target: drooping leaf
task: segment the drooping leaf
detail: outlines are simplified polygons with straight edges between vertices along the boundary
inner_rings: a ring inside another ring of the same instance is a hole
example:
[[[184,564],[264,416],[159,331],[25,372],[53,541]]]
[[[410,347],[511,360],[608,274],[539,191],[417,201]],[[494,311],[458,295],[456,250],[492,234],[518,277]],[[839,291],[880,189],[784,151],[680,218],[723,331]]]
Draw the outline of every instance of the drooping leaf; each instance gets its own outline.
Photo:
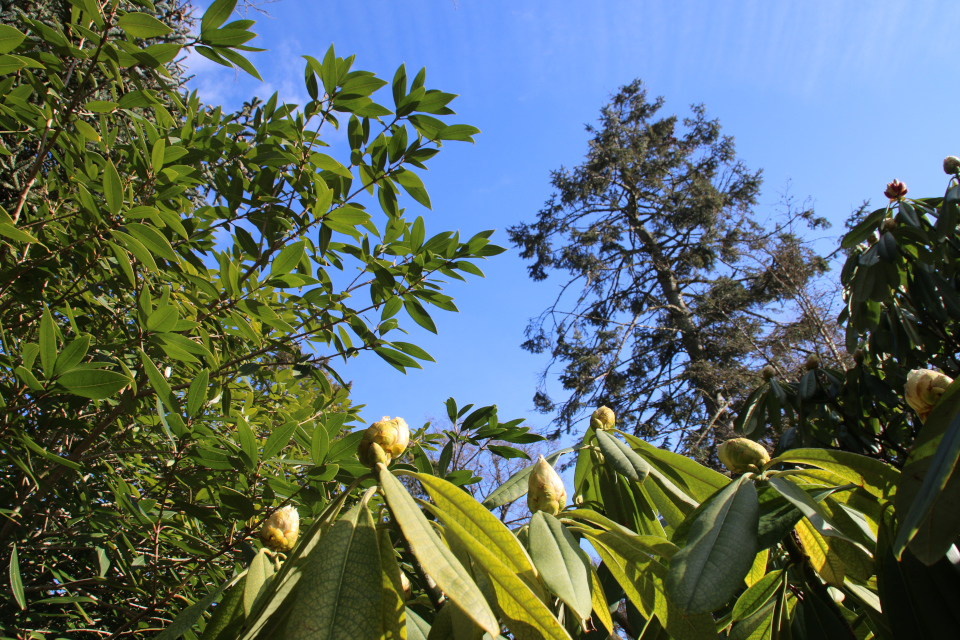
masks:
[[[583,620],[589,619],[592,603],[590,588],[589,560],[585,558],[576,540],[564,526],[554,517],[541,511],[537,511],[530,520],[528,536],[531,555],[543,581],[549,590],[563,601]]]
[[[532,585],[537,585],[537,573],[526,551],[511,531],[500,520],[462,489],[443,479],[427,474],[411,474],[421,482],[439,509],[448,514],[474,538],[488,548],[495,551],[505,565]]]
[[[650,471],[650,467],[639,455],[612,435],[603,430],[596,430],[596,436],[599,447],[606,461],[619,473],[630,480],[636,482],[643,482],[646,478]]]
[[[497,596],[497,603],[506,618],[506,625],[517,640],[571,640],[569,635],[562,625],[531,589],[525,581],[520,578],[490,550],[458,524],[454,518],[434,507],[431,511],[468,551],[477,564],[481,566],[492,584]]]
[[[285,637],[294,640],[332,640],[343,637],[344,630],[349,629],[350,637],[363,638],[377,638],[381,632],[381,615],[383,586],[376,529],[368,507],[358,504],[332,526],[309,556],[299,584],[298,595],[287,622]]]
[[[466,570],[449,549],[440,540],[405,487],[384,467],[379,467],[378,478],[391,513],[399,526],[413,553],[441,590],[489,634],[494,635],[499,634],[499,623],[476,584],[470,579]]]
[[[666,586],[672,600],[682,609],[691,613],[708,613],[722,606],[732,597],[749,570],[756,554],[756,535],[759,516],[759,507],[755,486],[744,475],[737,480],[730,482],[704,510],[690,528],[686,545],[671,560]]]

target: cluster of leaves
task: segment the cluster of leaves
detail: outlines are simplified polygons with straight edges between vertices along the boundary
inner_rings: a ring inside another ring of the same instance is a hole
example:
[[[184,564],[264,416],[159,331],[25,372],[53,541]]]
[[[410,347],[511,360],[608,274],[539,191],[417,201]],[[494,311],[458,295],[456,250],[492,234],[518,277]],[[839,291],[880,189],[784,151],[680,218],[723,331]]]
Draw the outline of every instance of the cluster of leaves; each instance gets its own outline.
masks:
[[[371,351],[402,371],[431,356],[398,336],[406,319],[435,331],[428,307],[456,311],[439,278],[482,274],[474,262],[500,252],[484,231],[463,242],[454,231],[427,236],[424,219],[406,214],[405,202],[430,206],[419,172],[446,141],[469,141],[476,128],[442,122],[455,95],[426,88],[423,70],[410,81],[402,65],[390,84],[330,51],[321,61],[307,57],[304,82],[312,100],[299,108],[270,99],[230,114],[181,93],[172,62],[189,47],[219,62],[258,74],[243,56],[254,34],[249,20],[230,20],[236,1],[216,0],[202,17],[196,34],[181,42],[167,40],[183,25],[166,25],[148,0],[129,3],[74,0],[62,13],[62,23],[16,12],[0,29],[0,152],[17,156],[16,174],[4,168],[0,198],[0,466],[0,540],[12,596],[0,604],[0,625],[8,636],[60,634],[91,627],[111,636],[147,637],[170,622],[171,603],[200,600],[236,568],[263,518],[282,505],[293,504],[309,519],[326,509],[333,494],[366,472],[354,455],[360,432],[344,435],[358,417],[335,361]],[[346,128],[350,155],[341,162],[324,152],[330,128]],[[373,101],[374,93],[389,84],[393,109]],[[375,196],[376,212],[360,203],[366,192]]]
[[[575,451],[577,458],[573,503],[555,515],[536,511],[525,525],[511,531],[490,511],[525,495],[533,465],[521,470],[481,504],[456,485],[437,476],[435,469],[412,472],[396,462],[360,479],[318,517],[291,555],[282,561],[262,550],[248,570],[225,582],[204,601],[185,610],[163,638],[171,640],[201,620],[203,609],[227,589],[211,620],[201,623],[204,638],[413,638],[457,640],[490,636],[525,639],[601,639],[620,632],[630,637],[687,640],[767,638],[877,639],[954,637],[960,629],[954,611],[960,602],[959,555],[952,545],[928,554],[925,542],[907,547],[901,497],[913,480],[882,461],[848,452],[797,448],[732,478],[623,432],[589,429],[577,446],[554,452],[550,460]],[[942,431],[960,405],[957,384],[929,418],[929,429]],[[352,489],[369,484],[360,498],[346,498]],[[354,506],[343,516],[338,512],[349,500]],[[593,565],[585,547],[601,558]],[[411,493],[409,480],[423,488]]]
[[[960,316],[960,282],[957,277],[960,260],[960,182],[951,176],[943,198],[893,199],[886,206],[864,216],[842,239],[841,248],[849,252],[841,273],[845,303],[839,321],[845,333],[846,346],[856,365],[846,370],[813,365],[796,383],[769,378],[748,397],[736,421],[737,432],[756,439],[772,434],[780,439],[780,450],[801,446],[837,447],[880,458],[902,468],[921,428],[920,421],[900,398],[910,370],[936,368],[956,379],[960,370],[957,320]]]

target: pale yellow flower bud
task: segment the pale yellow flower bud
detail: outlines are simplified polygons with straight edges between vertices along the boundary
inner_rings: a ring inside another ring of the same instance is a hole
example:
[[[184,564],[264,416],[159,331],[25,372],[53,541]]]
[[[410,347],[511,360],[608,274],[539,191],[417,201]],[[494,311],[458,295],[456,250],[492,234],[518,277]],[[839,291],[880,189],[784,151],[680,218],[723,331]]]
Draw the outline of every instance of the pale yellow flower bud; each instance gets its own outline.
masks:
[[[605,406],[601,406],[593,412],[590,423],[592,428],[599,430],[609,430],[614,428],[615,422],[615,415],[612,409]]]
[[[909,372],[905,392],[907,403],[915,410],[921,421],[925,422],[929,414],[935,406],[946,389],[952,383],[953,379],[939,372],[925,369],[918,369]]]
[[[567,494],[561,479],[552,466],[547,462],[545,458],[541,455],[535,464],[529,477],[527,502],[531,513],[542,511],[555,516],[566,504]]]
[[[388,463],[401,455],[409,444],[410,434],[409,427],[403,419],[399,417],[391,419],[385,415],[381,421],[375,422],[367,428],[358,446],[358,455],[360,462],[371,468],[375,467],[378,462]],[[377,445],[376,449],[371,445]]]
[[[279,552],[288,552],[293,549],[299,535],[299,515],[295,507],[288,505],[274,512],[264,523],[259,534],[262,543],[271,550]]]
[[[763,465],[770,461],[770,456],[763,446],[747,438],[736,438],[724,442],[718,449],[718,456],[722,464],[734,474],[741,474],[751,470],[757,470]]]
[[[412,586],[409,579],[401,569],[400,574],[400,581],[403,594],[404,601],[408,600],[411,595],[412,591]]]
[[[764,380],[769,380],[775,377],[777,372],[775,367],[771,365],[767,365],[762,368],[761,373]]]

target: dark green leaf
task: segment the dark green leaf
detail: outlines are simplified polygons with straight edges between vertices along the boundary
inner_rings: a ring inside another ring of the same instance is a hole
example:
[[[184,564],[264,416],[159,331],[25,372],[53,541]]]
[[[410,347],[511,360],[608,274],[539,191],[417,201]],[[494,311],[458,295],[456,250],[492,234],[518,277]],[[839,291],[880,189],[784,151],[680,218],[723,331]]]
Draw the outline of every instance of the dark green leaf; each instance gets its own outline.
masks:
[[[756,489],[746,475],[728,484],[704,510],[690,528],[687,545],[671,559],[665,587],[673,602],[683,610],[692,613],[708,613],[726,604],[739,587],[753,563],[756,553],[756,535],[759,516],[759,508]]]

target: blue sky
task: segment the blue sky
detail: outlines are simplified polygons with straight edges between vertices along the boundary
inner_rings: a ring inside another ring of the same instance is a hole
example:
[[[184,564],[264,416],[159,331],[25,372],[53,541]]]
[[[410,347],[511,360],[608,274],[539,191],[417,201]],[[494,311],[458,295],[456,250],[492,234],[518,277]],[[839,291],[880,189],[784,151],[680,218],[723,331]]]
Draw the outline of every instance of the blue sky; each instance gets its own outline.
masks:
[[[428,87],[458,94],[451,120],[481,128],[475,144],[449,143],[423,176],[434,210],[422,210],[429,234],[458,228],[463,238],[483,229],[497,229],[493,241],[507,248],[506,227],[532,219],[550,194],[549,171],[578,164],[586,151],[584,124],[594,122],[603,102],[621,86],[642,77],[652,94],[667,99],[662,115],[687,113],[690,104],[702,102],[736,140],[738,156],[751,168],[765,169],[759,217],[770,217],[787,183],[797,199],[812,198],[817,211],[835,224],[826,236],[837,238],[850,211],[866,199],[882,205],[884,184],[895,178],[906,182],[913,196],[940,195],[947,181],[939,166],[945,155],[960,155],[953,115],[960,101],[958,77],[960,6],[957,2],[698,1],[630,2],[447,0],[341,2],[284,0],[262,5],[270,17],[248,13],[261,37],[250,43],[270,50],[250,57],[266,81],[261,83],[192,55],[188,61],[203,102],[235,107],[253,94],[266,98],[276,90],[286,102],[305,103],[302,54],[321,58],[332,42],[339,56],[356,55],[355,69],[370,70],[389,80],[400,63],[405,63],[410,77],[426,66]],[[527,278],[524,261],[512,250],[481,265],[488,278],[449,286],[461,313],[435,312],[439,336],[412,329],[410,337],[438,360],[403,376],[370,353],[339,369],[354,383],[353,402],[367,405],[362,416],[369,422],[387,414],[403,416],[413,427],[444,414],[443,401],[452,394],[459,403],[498,404],[500,420],[524,417],[534,429],[546,427],[550,417],[535,413],[531,400],[545,359],[519,349],[528,319],[539,314],[558,292],[562,276],[535,283]],[[334,155],[345,157],[343,137],[331,136]]]

